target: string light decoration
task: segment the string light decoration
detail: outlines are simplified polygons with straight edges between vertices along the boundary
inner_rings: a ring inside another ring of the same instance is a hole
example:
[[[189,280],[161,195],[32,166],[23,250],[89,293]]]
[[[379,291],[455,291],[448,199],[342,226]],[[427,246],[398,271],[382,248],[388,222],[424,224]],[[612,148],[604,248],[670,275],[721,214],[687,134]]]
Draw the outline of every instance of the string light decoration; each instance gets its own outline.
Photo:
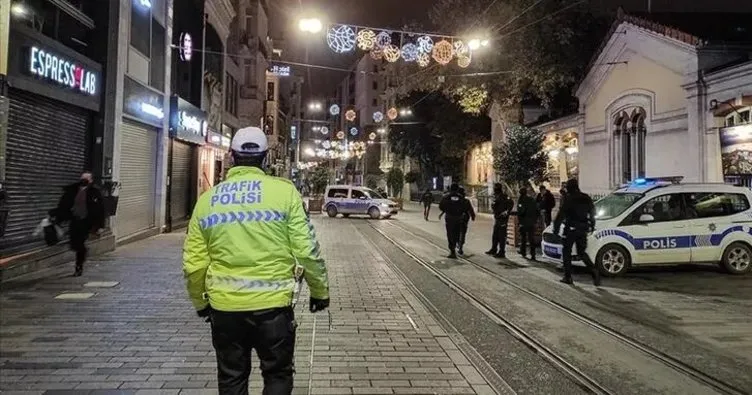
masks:
[[[344,139],[345,135],[344,131],[339,131],[337,134],[337,138],[341,140],[342,139]]]
[[[340,114],[340,107],[336,104],[334,104],[330,106],[329,111],[332,116],[336,116]]]
[[[326,140],[322,142],[322,146],[327,149],[331,148],[332,144],[332,142],[328,140]]]
[[[375,47],[379,49],[383,49],[392,44],[391,34],[385,31],[381,31],[376,37]]]
[[[375,48],[370,52],[370,56],[375,60],[379,60],[383,59],[383,50],[376,48]]]
[[[383,113],[379,111],[375,111],[377,112],[374,112],[373,117],[372,117],[374,122],[378,123],[382,122],[382,121],[384,117]]]
[[[412,62],[416,60],[419,54],[419,50],[418,46],[412,43],[408,43],[403,45],[401,51],[403,60],[407,62]]]
[[[345,25],[339,25],[330,28],[327,33],[327,43],[332,50],[337,53],[344,53],[352,51],[355,47],[356,41],[356,34],[352,27]]]
[[[430,57],[428,53],[419,53],[417,57],[417,62],[420,67],[425,67],[429,65],[430,63]]]
[[[454,50],[453,45],[449,42],[445,40],[441,40],[433,46],[432,56],[435,61],[441,65],[445,65],[449,63],[452,59],[454,55]]]
[[[454,42],[454,51],[455,53],[458,57],[468,55],[470,51],[468,45],[461,40],[457,40],[455,41]]]
[[[458,56],[458,58],[457,62],[459,67],[464,68],[468,68],[471,63],[471,59],[469,55],[461,55],[463,56]]]
[[[321,134],[326,135],[330,132],[329,131],[328,127],[324,126],[323,125],[320,129]]]
[[[356,127],[352,127],[349,131],[351,136],[357,136],[358,132],[359,132],[357,128]]]
[[[393,120],[397,118],[398,114],[398,112],[396,108],[393,107],[388,110],[387,115],[390,120]]]
[[[369,134],[369,139],[371,140],[375,140],[376,136],[377,136],[375,132],[374,134],[373,132]]]
[[[391,63],[393,63],[400,59],[400,54],[401,56],[400,50],[397,46],[393,45],[390,45],[384,48],[384,59]]]
[[[434,45],[433,39],[429,36],[422,36],[418,38],[417,42],[418,48],[420,52],[425,54],[429,54],[432,52]]]
[[[357,35],[357,44],[360,49],[366,51],[372,50],[375,46],[376,42],[376,34],[372,30],[368,29],[364,29],[359,31]]]
[[[350,109],[345,114],[345,118],[349,121],[351,122],[355,120],[357,116],[356,112],[354,110]]]

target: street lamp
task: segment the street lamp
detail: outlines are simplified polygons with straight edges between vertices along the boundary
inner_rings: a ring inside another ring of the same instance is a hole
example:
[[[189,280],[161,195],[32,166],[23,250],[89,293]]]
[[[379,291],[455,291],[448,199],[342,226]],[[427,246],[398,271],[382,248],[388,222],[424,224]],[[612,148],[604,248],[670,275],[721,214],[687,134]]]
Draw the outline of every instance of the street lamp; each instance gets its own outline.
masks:
[[[321,102],[312,102],[308,104],[308,106],[309,110],[316,111],[321,111],[323,108],[323,106]]]
[[[412,115],[412,110],[408,108],[406,109],[401,109],[400,111],[400,115],[403,116],[408,116]]]
[[[306,18],[300,20],[298,26],[301,31],[306,32],[312,33],[316,33],[320,32],[323,28],[323,24],[319,19],[313,18]]]
[[[12,5],[11,10],[12,14],[18,17],[23,17],[27,15],[28,13],[28,9],[21,3],[16,3]]]
[[[468,45],[469,49],[474,51],[480,49],[480,48],[489,46],[490,42],[488,39],[482,38],[474,38],[468,41]]]

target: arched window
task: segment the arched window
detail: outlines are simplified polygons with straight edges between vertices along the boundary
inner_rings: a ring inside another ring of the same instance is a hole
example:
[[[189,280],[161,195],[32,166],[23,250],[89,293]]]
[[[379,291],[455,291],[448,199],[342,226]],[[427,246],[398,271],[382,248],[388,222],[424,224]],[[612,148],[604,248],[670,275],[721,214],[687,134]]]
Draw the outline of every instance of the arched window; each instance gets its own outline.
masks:
[[[644,177],[646,172],[646,129],[645,122],[646,114],[643,108],[639,107],[626,110],[620,111],[614,119],[615,145],[615,152],[618,156],[619,172],[621,175],[621,182],[628,182],[636,178]]]

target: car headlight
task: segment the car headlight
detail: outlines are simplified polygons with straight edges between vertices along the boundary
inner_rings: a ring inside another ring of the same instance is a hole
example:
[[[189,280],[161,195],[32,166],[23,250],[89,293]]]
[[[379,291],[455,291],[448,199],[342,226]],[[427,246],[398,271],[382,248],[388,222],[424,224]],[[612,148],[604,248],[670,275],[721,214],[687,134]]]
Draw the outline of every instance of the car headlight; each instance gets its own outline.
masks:
[[[388,208],[389,206],[389,204],[385,203],[381,203],[380,206],[383,207]]]

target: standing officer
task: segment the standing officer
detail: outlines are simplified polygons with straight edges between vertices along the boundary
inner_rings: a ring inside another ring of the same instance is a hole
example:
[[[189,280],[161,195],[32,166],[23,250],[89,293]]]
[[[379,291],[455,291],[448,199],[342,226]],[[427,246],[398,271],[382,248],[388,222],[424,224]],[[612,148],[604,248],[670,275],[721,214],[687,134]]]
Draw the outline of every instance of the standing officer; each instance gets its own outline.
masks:
[[[560,227],[564,221],[563,259],[564,276],[560,281],[567,284],[573,284],[571,258],[573,245],[576,245],[578,254],[591,271],[594,285],[600,286],[600,273],[586,253],[587,245],[587,234],[595,229],[595,208],[591,198],[580,191],[577,179],[571,179],[567,181],[566,188],[567,193],[554,222],[553,234],[559,234]]]
[[[468,209],[469,202],[459,192],[459,185],[454,183],[450,186],[449,193],[444,196],[439,204],[439,208],[446,217],[445,220],[447,236],[450,253],[447,258],[453,259],[457,258],[455,250],[459,241],[463,218]]]
[[[199,198],[192,215],[184,248],[183,269],[190,298],[199,315],[211,322],[212,340],[217,356],[219,394],[248,394],[248,382],[251,369],[251,349],[256,349],[264,382],[264,394],[291,394],[293,387],[295,327],[292,306],[294,289],[296,261],[304,270],[304,276],[310,290],[310,312],[322,311],[330,305],[327,270],[312,226],[304,210],[304,204],[293,183],[285,179],[267,176],[262,169],[268,148],[266,135],[257,127],[248,127],[238,131],[232,140],[231,151],[234,166],[228,171],[226,180],[210,189]]]
[[[534,198],[527,195],[527,188],[520,188],[520,195],[518,203],[517,211],[519,222],[519,234],[521,238],[521,247],[519,253],[524,259],[528,243],[530,247],[530,260],[535,261],[536,246],[534,241],[535,229],[539,216],[538,206]]]
[[[425,221],[429,221],[430,209],[434,199],[430,189],[427,189],[424,193],[421,198],[424,208],[424,217]]]
[[[492,248],[485,253],[499,258],[505,258],[505,252],[509,217],[510,213],[514,207],[514,202],[505,193],[502,185],[498,183],[494,184],[494,201],[492,204],[492,208],[494,216],[494,224],[492,238]]]
[[[469,200],[466,196],[466,192],[463,187],[459,187],[459,193],[464,200],[465,210],[462,215],[462,220],[459,233],[458,242],[458,251],[457,251],[459,255],[464,255],[463,247],[465,242],[470,220],[475,221],[476,214],[473,207]]]
[[[543,185],[540,185],[539,193],[536,197],[536,201],[545,225],[546,226],[550,225],[552,221],[552,211],[555,206],[555,198],[551,192]]]

